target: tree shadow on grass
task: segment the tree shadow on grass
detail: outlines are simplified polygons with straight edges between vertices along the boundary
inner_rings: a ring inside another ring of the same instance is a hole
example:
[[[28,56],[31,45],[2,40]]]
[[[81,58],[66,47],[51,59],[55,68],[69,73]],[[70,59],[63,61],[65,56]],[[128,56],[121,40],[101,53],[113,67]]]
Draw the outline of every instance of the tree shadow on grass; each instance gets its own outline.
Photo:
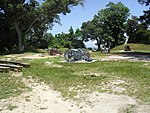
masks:
[[[131,59],[135,60],[133,59],[139,60],[143,60],[150,61],[150,52],[116,52],[118,53],[113,53],[113,54],[125,57],[130,57],[127,59],[130,59],[133,60]]]

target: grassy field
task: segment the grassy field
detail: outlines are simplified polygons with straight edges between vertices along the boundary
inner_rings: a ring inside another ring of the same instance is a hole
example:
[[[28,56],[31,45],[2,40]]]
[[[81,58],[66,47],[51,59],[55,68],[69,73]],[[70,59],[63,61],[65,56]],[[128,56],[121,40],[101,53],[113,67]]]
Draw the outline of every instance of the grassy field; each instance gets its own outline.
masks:
[[[99,61],[91,63],[75,63],[59,62],[60,60],[64,60],[63,57],[58,57],[56,58],[43,59],[33,60],[26,60],[23,62],[27,62],[31,63],[31,67],[29,68],[25,68],[23,69],[23,73],[28,79],[28,76],[33,76],[33,78],[40,79],[38,80],[43,81],[52,86],[55,90],[60,91],[63,96],[67,98],[73,98],[79,94],[82,93],[89,93],[93,91],[115,93],[110,89],[105,87],[110,81],[117,80],[122,80],[126,82],[125,84],[121,84],[121,87],[123,87],[127,90],[122,93],[128,95],[129,95],[138,99],[144,102],[150,103],[150,62],[140,62],[118,61]],[[11,74],[13,73],[0,73],[0,99],[9,98],[9,97],[19,95],[24,91],[28,90],[28,88],[21,82],[21,78],[17,77],[12,77]],[[131,44],[130,47],[135,50],[138,51],[149,52],[150,45],[135,44]],[[97,59],[105,57],[112,54],[102,54],[99,52],[93,52],[91,55],[92,58]],[[119,46],[115,48],[114,47],[113,51],[120,50],[122,50],[123,46]],[[43,53],[46,53],[46,51],[41,50],[37,50]],[[27,54],[36,54],[34,53],[25,53],[22,55]],[[1,58],[5,58],[6,56],[5,55],[1,56],[0,57]]]
[[[127,90],[123,93],[125,94],[136,97],[144,102],[150,102],[150,72],[150,63],[140,62],[117,61],[99,61],[92,63],[71,63],[57,62],[62,59],[60,58],[56,58],[52,59],[48,59],[36,60],[30,62],[32,67],[24,69],[23,72],[26,76],[32,76],[41,80],[42,81],[44,81],[49,84],[56,90],[61,92],[64,97],[72,98],[81,92],[83,93],[88,92],[96,91],[103,92],[112,92],[108,89],[104,89],[102,88],[103,84],[107,84],[107,82],[112,80],[119,79],[123,80],[127,83],[122,86],[123,88],[124,86]],[[54,62],[50,64],[52,65],[47,65],[46,62]]]
[[[132,51],[139,52],[149,52],[150,54],[150,45],[140,44],[126,44],[129,45]],[[121,46],[116,46],[116,47],[111,50],[113,51],[120,50],[124,50],[124,45],[119,45]]]

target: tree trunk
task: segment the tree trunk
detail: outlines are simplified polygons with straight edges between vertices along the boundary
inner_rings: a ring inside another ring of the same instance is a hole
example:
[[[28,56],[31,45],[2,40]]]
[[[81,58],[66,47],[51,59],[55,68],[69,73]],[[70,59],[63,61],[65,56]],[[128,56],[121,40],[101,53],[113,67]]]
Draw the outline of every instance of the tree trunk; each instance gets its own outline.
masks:
[[[33,25],[37,20],[37,19],[36,17],[32,23],[31,21],[31,23],[27,30],[23,32],[22,31],[19,26],[19,22],[18,22],[15,20],[14,19],[15,24],[16,32],[17,30],[18,40],[18,50],[19,52],[23,52],[24,50],[24,41],[23,37],[24,39],[23,34],[25,34],[30,30]]]
[[[22,38],[22,32],[19,27],[19,22],[18,24],[15,20],[15,25],[18,37],[18,50],[19,52],[23,52],[24,50],[24,46],[22,41],[23,39],[22,40],[23,36]]]
[[[98,37],[96,38],[98,49],[99,52],[101,50],[100,46],[101,42],[99,38]]]
[[[97,43],[98,49],[99,52],[101,50],[100,45],[100,43]]]

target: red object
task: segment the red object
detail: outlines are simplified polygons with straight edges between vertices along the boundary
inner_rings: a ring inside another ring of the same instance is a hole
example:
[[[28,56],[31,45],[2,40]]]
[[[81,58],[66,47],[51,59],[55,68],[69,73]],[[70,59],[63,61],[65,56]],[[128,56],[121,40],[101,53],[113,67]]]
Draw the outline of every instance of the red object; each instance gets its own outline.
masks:
[[[51,55],[61,54],[61,53],[58,49],[54,48],[52,48],[48,50],[48,54]]]

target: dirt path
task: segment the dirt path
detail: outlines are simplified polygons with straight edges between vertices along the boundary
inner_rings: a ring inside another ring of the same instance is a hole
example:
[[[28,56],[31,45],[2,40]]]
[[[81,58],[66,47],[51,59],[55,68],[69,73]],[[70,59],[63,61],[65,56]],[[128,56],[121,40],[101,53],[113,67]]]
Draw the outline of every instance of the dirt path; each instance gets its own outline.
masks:
[[[139,55],[135,54],[136,55],[132,54],[131,55],[129,54],[130,55],[124,54],[113,54],[111,55],[103,58],[99,57],[95,59],[102,61],[112,60],[116,61],[117,60],[124,60],[135,61],[139,61],[150,62],[150,55],[143,55],[137,54]],[[7,60],[12,60],[16,59],[14,60],[19,59],[17,60],[28,59],[28,60],[31,59],[29,60],[40,59],[52,58],[57,57],[63,57],[63,55],[57,55],[51,56],[45,53],[46,54],[39,54],[35,53],[37,54],[33,53],[35,54],[31,53],[27,53],[29,54],[19,54],[5,55],[6,56],[2,59]]]
[[[27,92],[22,94],[21,96],[9,99],[3,100],[0,101],[0,107],[4,109],[0,112],[3,113],[76,113],[76,111],[79,112],[79,111],[76,106],[72,103],[68,101],[64,101],[59,93],[53,90],[48,86],[44,83],[38,83],[36,82],[32,79],[27,79],[23,78],[22,80],[28,87],[32,88],[32,91]],[[7,109],[7,105],[17,106],[16,107],[16,108],[11,111]]]
[[[59,92],[54,91],[54,90],[44,83],[39,83],[31,78],[29,79],[23,78],[22,74],[20,73],[19,73],[14,76],[21,77],[22,77],[22,80],[28,87],[32,88],[32,91],[31,91],[24,93],[18,97],[7,99],[0,100],[0,109],[1,109],[0,113],[121,113],[122,111],[122,109],[124,109],[128,106],[137,105],[137,104],[136,100],[128,96],[124,95],[117,95],[105,93],[100,93],[94,92],[90,94],[86,94],[80,95],[78,95],[85,99],[79,102],[75,102],[67,100],[64,100]],[[10,105],[15,108],[13,110],[9,110],[8,107]]]

